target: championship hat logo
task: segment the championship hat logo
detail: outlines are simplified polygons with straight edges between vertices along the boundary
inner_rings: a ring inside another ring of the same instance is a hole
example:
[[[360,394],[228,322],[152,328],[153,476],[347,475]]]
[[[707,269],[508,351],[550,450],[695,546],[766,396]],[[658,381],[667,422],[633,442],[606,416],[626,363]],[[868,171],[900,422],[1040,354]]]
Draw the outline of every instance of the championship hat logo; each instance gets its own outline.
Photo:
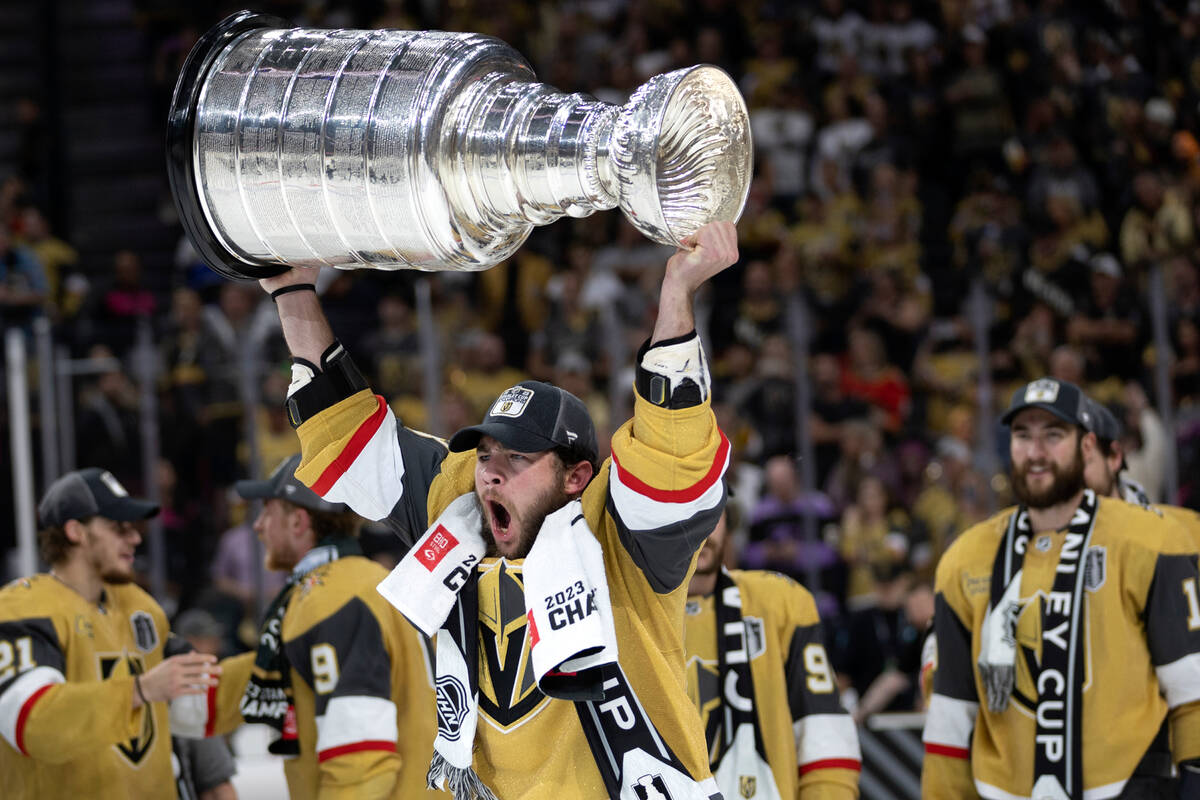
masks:
[[[1030,383],[1026,389],[1024,401],[1028,404],[1037,403],[1054,403],[1057,398],[1059,391],[1059,382],[1049,379],[1040,379]]]
[[[520,386],[515,386],[504,391],[497,399],[493,405],[489,414],[491,416],[501,416],[513,418],[520,417],[524,412],[533,394],[533,390]]]

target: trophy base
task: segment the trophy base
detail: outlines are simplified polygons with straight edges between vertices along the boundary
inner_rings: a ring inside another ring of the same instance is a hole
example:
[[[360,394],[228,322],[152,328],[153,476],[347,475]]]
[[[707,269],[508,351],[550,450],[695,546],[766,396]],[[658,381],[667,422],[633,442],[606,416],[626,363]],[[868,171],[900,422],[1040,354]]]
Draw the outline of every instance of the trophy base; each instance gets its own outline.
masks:
[[[277,276],[289,270],[291,265],[275,263],[253,263],[232,257],[223,243],[216,237],[201,205],[201,190],[196,181],[195,163],[192,152],[198,103],[207,73],[220,53],[231,40],[248,31],[265,28],[287,27],[287,23],[279,18],[247,11],[242,11],[228,18],[202,36],[190,53],[182,69],[173,95],[167,129],[167,170],[170,187],[176,202],[182,224],[191,241],[210,268],[228,279],[255,280]]]

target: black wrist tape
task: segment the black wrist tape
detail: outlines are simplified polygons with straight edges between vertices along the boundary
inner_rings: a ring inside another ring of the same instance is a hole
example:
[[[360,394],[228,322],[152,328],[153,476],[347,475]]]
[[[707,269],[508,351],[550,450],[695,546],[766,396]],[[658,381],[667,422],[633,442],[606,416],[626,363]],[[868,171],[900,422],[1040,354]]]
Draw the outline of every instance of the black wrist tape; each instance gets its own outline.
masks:
[[[362,390],[368,388],[367,382],[344,348],[336,341],[323,353],[321,368],[310,382],[289,397],[286,404],[290,424],[295,428],[311,417]],[[312,367],[311,363],[296,359],[307,366]]]
[[[270,296],[273,301],[277,301],[278,297],[291,292],[306,291],[312,291],[315,293],[316,289],[315,284],[307,283],[295,284],[282,287],[271,292]]]
[[[697,335],[694,331],[688,334],[652,343],[648,340],[640,347],[636,357],[635,387],[639,395],[644,399],[657,406],[674,410],[692,407],[700,404],[703,399],[701,387],[689,378],[676,385],[672,392],[669,377],[652,372],[643,367],[642,362],[648,351],[654,347],[670,345],[690,340]]]

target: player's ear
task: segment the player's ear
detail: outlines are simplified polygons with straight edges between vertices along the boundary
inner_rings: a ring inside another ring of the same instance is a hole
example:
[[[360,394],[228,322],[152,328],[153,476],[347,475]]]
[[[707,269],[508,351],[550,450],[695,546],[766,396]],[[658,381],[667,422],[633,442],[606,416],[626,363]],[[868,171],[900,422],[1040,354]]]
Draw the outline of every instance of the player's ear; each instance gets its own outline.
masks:
[[[593,468],[591,463],[587,461],[581,461],[566,468],[564,476],[564,492],[570,496],[574,496],[583,491],[590,481],[593,475]]]
[[[68,541],[75,545],[82,544],[86,537],[86,526],[81,522],[74,519],[70,519],[64,524],[63,529]]]

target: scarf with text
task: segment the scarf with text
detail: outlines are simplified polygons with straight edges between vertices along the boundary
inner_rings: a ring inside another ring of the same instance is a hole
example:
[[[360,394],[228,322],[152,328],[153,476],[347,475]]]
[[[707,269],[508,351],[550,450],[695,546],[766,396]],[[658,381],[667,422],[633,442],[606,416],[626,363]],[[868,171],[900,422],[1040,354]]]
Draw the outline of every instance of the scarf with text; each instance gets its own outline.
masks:
[[[240,712],[246,722],[267,724],[272,730],[272,740],[267,749],[273,754],[291,758],[300,754],[289,661],[284,650],[282,635],[283,620],[293,593],[308,573],[321,566],[348,555],[361,555],[362,551],[357,540],[349,537],[327,537],[305,555],[294,567],[285,584],[268,607],[260,631],[254,666],[240,703]]]
[[[1083,604],[1087,570],[1087,555],[1099,504],[1094,492],[1086,490],[1067,527],[1050,594],[1038,597],[1040,609],[1040,655],[1024,654],[1036,694],[1035,698],[1018,697],[1035,714],[1036,723],[1033,796],[1059,800],[1082,797],[1082,713],[1085,664]],[[1027,508],[1021,507],[1012,515],[994,561],[988,613],[981,628],[981,649],[978,665],[985,688],[989,711],[1004,712],[1015,690],[1018,620],[1023,610],[1020,588],[1024,555],[1030,545],[1041,548],[1050,545],[1049,533],[1033,538]]]

